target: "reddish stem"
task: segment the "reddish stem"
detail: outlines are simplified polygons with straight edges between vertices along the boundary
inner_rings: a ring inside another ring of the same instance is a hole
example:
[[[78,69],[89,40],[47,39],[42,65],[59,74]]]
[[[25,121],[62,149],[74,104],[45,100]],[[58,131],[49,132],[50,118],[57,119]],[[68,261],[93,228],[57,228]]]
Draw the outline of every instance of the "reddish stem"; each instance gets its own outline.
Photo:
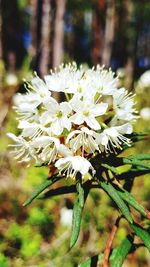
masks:
[[[108,267],[110,266],[109,261],[109,257],[111,252],[112,246],[113,241],[118,228],[119,220],[120,222],[121,217],[118,217],[114,226],[113,227],[111,232],[108,238],[104,252],[103,266],[102,264],[103,267]]]
[[[150,220],[150,211],[148,211],[145,207],[146,218]]]

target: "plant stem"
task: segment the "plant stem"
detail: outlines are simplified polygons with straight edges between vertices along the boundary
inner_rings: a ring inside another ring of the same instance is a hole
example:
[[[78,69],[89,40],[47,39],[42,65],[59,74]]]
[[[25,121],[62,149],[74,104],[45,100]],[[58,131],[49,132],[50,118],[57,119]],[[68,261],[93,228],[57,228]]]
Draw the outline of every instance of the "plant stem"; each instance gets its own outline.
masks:
[[[108,267],[110,266],[109,261],[109,257],[111,252],[112,246],[113,241],[118,228],[119,222],[121,218],[120,216],[119,216],[116,221],[108,238],[104,252],[103,266],[102,264],[103,267]]]

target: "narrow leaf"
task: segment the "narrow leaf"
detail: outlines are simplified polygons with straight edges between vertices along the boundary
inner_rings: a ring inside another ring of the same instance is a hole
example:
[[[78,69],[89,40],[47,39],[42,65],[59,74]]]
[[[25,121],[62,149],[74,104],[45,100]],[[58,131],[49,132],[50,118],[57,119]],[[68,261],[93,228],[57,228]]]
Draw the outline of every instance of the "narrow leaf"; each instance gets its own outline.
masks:
[[[55,196],[59,195],[72,193],[76,192],[76,186],[74,185],[70,185],[72,186],[64,186],[53,189],[51,189],[44,193],[39,196],[38,195],[38,199],[45,199]]]
[[[123,161],[125,164],[130,164],[134,166],[138,166],[143,167],[146,169],[149,169],[150,171],[150,165],[149,165],[146,163],[144,163],[139,160],[137,160],[129,158],[124,158]]]
[[[131,236],[127,236],[122,242],[117,249],[113,250],[113,252],[110,258],[111,263],[111,267],[121,267],[123,263],[126,258],[126,257],[130,251],[132,247],[133,241],[133,237]]]
[[[131,159],[144,160],[150,160],[150,153],[146,154],[138,154],[129,156],[126,158]]]
[[[50,186],[57,181],[63,177],[53,176],[52,178],[43,182],[32,194],[24,203],[23,206],[27,206],[28,205],[36,198],[37,198],[38,195],[48,187]]]
[[[140,238],[143,242],[149,251],[150,251],[150,235],[146,229],[144,229],[139,225],[135,223],[131,225],[132,230],[136,233],[136,235],[140,237]]]
[[[147,133],[133,133],[128,137],[131,138],[132,142],[138,142],[136,141],[146,140],[150,138],[150,135]]]
[[[130,212],[128,207],[120,196],[118,192],[110,183],[103,181],[104,182],[99,182],[100,185],[104,190],[112,199],[116,204],[126,219],[131,223],[133,222]]]
[[[84,206],[85,202],[89,192],[89,188],[87,188],[89,187],[85,188],[84,195],[84,201],[82,207],[80,201],[82,200],[79,200],[79,195],[78,191],[77,194],[74,204],[73,210],[72,227],[71,237],[70,244],[70,248],[72,248],[75,244],[78,238],[80,230],[81,221],[82,213]]]
[[[102,162],[101,166],[108,170],[109,170],[113,173],[117,175],[119,174],[119,173],[116,168],[107,164],[103,163]]]
[[[79,200],[78,194],[77,197],[76,197],[73,209],[72,227],[71,237],[70,244],[70,248],[72,248],[75,244],[78,238],[80,230],[81,220],[83,207],[81,207]]]
[[[121,198],[135,209],[141,214],[145,217],[147,218],[148,216],[148,212],[146,212],[145,208],[139,204],[131,194],[132,193],[130,193],[127,191],[123,189],[119,189],[119,187],[117,191]]]
[[[79,198],[79,203],[82,208],[84,205],[84,190],[83,186],[79,181],[77,184],[77,190]]]

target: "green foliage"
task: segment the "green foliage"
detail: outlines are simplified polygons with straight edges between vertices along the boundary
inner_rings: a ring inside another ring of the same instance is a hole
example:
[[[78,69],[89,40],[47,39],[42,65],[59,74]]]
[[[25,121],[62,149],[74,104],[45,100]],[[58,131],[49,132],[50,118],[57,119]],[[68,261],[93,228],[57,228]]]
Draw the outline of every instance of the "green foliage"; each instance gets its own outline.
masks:
[[[99,183],[100,187],[102,187],[107,194],[109,195],[116,204],[122,213],[129,222],[132,223],[133,221],[129,210],[128,207],[123,200],[119,195],[117,190],[108,182],[103,181]]]
[[[150,236],[147,230],[142,228],[140,225],[133,223],[135,224],[131,225],[132,230],[136,233],[136,235],[140,237],[140,238],[144,243],[145,245],[148,249],[150,252]]]
[[[35,232],[33,236],[33,228],[28,225],[23,225],[21,226],[16,223],[12,223],[14,224],[11,224],[7,231],[6,236],[7,240],[12,241],[13,241],[14,245],[17,246],[19,245],[20,249],[20,252],[23,257],[27,257],[27,258],[37,254],[39,250],[41,242],[41,235]]]
[[[124,262],[125,259],[128,254],[131,250],[133,245],[133,237],[131,236],[127,236],[121,243],[118,247],[117,249],[113,249],[111,254],[110,259],[111,267],[121,267]],[[93,257],[80,264],[78,267],[88,267],[100,265],[102,264],[104,255],[102,252],[101,254],[93,256]]]
[[[148,214],[150,218],[150,213],[148,211],[147,212],[145,208],[138,203],[137,202],[133,196],[131,195],[132,194],[122,188],[120,189],[121,188],[117,188],[117,191],[121,198],[130,205],[138,211],[140,212],[140,214],[147,218]]]
[[[124,262],[124,261],[126,258],[126,257],[130,251],[132,247],[133,243],[133,237],[131,236],[127,236],[118,247],[117,249],[113,251],[111,258],[111,267],[121,267]]]
[[[52,178],[43,182],[32,194],[25,202],[23,205],[24,206],[28,205],[36,198],[37,198],[38,195],[42,192],[48,187],[52,185],[54,183],[60,179],[61,178],[57,176],[53,176]]]
[[[81,220],[82,213],[83,209],[83,204],[81,207],[81,201],[79,195],[79,193],[76,197],[74,204],[73,211],[72,227],[72,231],[70,243],[70,248],[72,248],[75,244],[78,238],[80,230]]]
[[[36,255],[40,252],[39,251],[41,240],[41,236],[38,234],[37,234],[33,236],[32,233],[32,228],[30,232],[28,237],[27,235],[27,237],[23,239],[21,248],[20,252],[22,256],[27,258],[32,257],[35,255]]]
[[[33,207],[30,211],[29,217],[28,219],[28,223],[34,226],[35,225],[40,226],[45,225],[49,223],[50,223],[50,218],[49,213],[48,215],[45,211],[44,214],[42,209],[37,207]]]
[[[9,263],[8,259],[1,253],[0,254],[0,266],[3,267],[9,267],[10,266]]]

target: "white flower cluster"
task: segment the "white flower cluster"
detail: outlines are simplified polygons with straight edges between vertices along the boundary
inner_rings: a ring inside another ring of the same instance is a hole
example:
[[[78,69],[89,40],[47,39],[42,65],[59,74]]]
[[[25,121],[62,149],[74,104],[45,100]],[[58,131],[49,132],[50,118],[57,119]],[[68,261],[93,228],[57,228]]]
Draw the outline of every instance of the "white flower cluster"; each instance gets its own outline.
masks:
[[[13,139],[14,155],[17,160],[21,161],[29,162],[33,160],[37,163],[42,163],[54,166],[60,173],[64,174],[68,177],[75,177],[78,172],[84,177],[87,173],[95,174],[95,169],[88,160],[97,153],[109,154],[107,153],[115,153],[117,149],[121,149],[121,145],[125,143],[129,145],[130,141],[125,135],[132,133],[132,122],[136,119],[133,96],[127,92],[124,88],[117,89],[118,78],[114,78],[114,74],[111,70],[107,70],[99,66],[85,71],[81,66],[78,70],[75,63],[65,65],[61,65],[57,71],[52,72],[48,75],[44,77],[45,82],[36,76],[31,81],[31,83],[26,83],[27,90],[27,94],[17,94],[15,97],[15,109],[18,115],[18,126],[20,133],[19,137],[9,132],[8,136]],[[59,103],[52,97],[52,92],[63,92],[66,100]]]

